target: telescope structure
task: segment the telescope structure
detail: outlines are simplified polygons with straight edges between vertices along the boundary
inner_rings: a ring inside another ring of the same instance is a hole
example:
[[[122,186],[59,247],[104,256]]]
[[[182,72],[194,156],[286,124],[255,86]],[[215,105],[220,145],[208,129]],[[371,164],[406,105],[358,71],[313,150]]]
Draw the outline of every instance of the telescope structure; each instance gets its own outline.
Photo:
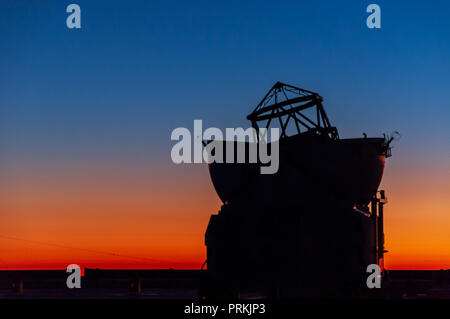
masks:
[[[270,152],[278,142],[279,154],[278,172],[271,174],[261,174],[260,168],[267,165],[259,160],[255,163],[222,163],[214,162],[209,165],[210,176],[215,189],[223,204],[218,214],[211,215],[205,236],[207,251],[205,293],[207,297],[226,298],[256,296],[272,298],[323,297],[359,296],[371,293],[366,285],[368,264],[382,264],[384,252],[383,209],[386,199],[384,191],[378,191],[385,165],[385,159],[390,156],[390,144],[394,138],[385,137],[341,139],[337,128],[331,125],[322,103],[324,99],[317,93],[286,84],[277,82],[247,117],[256,133],[256,140],[252,142],[223,141],[224,149],[244,147],[247,151],[262,139],[269,128],[277,126],[280,130],[279,140],[266,144]]]

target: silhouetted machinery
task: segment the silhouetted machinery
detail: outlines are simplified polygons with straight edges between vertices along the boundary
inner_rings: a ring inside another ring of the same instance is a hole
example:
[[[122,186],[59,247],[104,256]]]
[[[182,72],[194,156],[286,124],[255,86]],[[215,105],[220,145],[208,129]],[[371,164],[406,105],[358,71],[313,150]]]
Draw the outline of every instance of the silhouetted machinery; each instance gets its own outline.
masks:
[[[282,83],[277,82],[248,117],[256,131],[260,131],[261,124],[268,128],[276,122],[281,130],[279,142],[279,171],[275,174],[260,174],[261,163],[210,163],[209,168],[212,182],[223,204],[218,214],[211,216],[205,236],[207,251],[207,282],[205,294],[210,297],[232,297],[257,295],[272,298],[361,296],[367,292],[366,280],[369,275],[366,271],[369,264],[382,264],[384,249],[383,218],[384,191],[378,192],[385,164],[385,158],[390,156],[390,145],[392,138],[367,138],[341,139],[336,128],[331,125],[322,105],[323,99],[319,94]],[[226,141],[233,144],[244,143],[247,150],[250,142],[238,142]]]

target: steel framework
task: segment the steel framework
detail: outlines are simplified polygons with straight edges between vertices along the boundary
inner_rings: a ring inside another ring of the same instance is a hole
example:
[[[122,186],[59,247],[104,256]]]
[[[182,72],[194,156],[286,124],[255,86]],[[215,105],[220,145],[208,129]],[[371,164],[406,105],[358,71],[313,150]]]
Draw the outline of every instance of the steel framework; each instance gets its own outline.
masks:
[[[334,140],[339,138],[337,129],[331,125],[322,104],[323,98],[317,93],[306,90],[280,82],[276,82],[250,115],[246,118],[251,121],[253,127],[258,133],[258,140],[260,136],[258,122],[266,121],[265,129],[269,128],[273,120],[278,120],[280,125],[281,131],[280,139],[287,137],[287,128],[290,121],[294,122],[297,134],[309,133],[328,137]],[[315,116],[312,117],[305,114],[305,110],[315,107]]]

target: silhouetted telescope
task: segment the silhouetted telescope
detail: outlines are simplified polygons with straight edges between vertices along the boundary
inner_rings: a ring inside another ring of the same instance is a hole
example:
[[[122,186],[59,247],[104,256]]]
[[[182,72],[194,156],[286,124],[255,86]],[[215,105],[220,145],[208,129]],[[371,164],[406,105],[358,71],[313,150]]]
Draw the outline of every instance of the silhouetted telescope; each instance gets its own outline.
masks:
[[[303,196],[298,191],[300,185],[318,186],[315,191],[328,193],[356,205],[367,205],[376,192],[381,181],[386,158],[389,154],[389,141],[384,138],[362,138],[340,139],[337,129],[331,125],[322,104],[323,99],[319,94],[279,82],[277,82],[270,90],[252,113],[247,116],[258,133],[262,122],[267,131],[272,124],[279,124],[281,133],[279,143],[279,171],[273,175],[259,173],[262,163],[217,163],[209,164],[210,175],[216,191],[223,203],[231,203],[242,200],[246,200],[251,196],[269,196],[273,198],[284,194],[288,195]],[[234,144],[235,154],[241,142],[228,141],[223,144]],[[247,152],[251,147],[247,141],[244,146]]]
[[[382,264],[384,249],[383,218],[383,204],[387,201],[377,196],[385,165],[385,159],[390,156],[390,144],[394,138],[381,137],[340,139],[336,126],[332,126],[322,105],[323,98],[317,93],[282,83],[277,82],[247,117],[257,134],[253,141],[223,141],[223,162],[209,164],[210,175],[216,191],[223,203],[218,215],[212,215],[205,236],[207,248],[207,272],[206,295],[214,297],[233,297],[254,294],[267,297],[347,296],[366,292],[366,268],[370,263]],[[269,165],[259,159],[249,164],[249,152],[266,133],[272,127],[278,127],[280,133],[278,141],[266,143],[269,151],[277,149],[273,144],[278,142],[279,152],[278,170],[273,174],[261,174],[261,167]],[[245,163],[236,163],[236,150],[241,147],[246,149]],[[229,150],[233,150],[234,163],[225,162]]]

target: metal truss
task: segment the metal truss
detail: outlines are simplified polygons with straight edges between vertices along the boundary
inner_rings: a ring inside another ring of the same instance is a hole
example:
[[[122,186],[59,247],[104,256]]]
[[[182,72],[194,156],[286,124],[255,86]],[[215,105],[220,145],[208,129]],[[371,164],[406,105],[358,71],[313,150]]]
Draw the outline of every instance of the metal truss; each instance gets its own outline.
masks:
[[[269,91],[254,110],[247,118],[252,123],[252,127],[258,132],[258,139],[260,136],[259,131],[261,127],[257,124],[264,121],[266,130],[277,119],[280,125],[281,133],[280,138],[284,138],[288,136],[287,127],[290,122],[295,124],[297,134],[303,134],[307,133],[316,135],[327,136],[334,140],[339,138],[337,129],[331,125],[322,104],[323,98],[317,93],[279,82],[277,82]],[[315,108],[314,116],[305,114],[305,110]]]

